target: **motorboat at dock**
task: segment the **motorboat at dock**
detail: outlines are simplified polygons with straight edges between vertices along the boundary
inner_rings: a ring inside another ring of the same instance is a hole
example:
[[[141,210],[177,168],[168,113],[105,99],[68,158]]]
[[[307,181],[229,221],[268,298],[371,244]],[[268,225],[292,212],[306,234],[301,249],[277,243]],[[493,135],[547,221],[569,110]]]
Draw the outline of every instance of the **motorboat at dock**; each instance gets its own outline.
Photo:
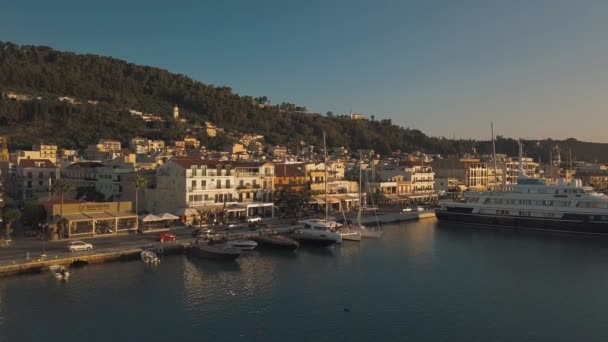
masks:
[[[300,243],[294,239],[290,238],[280,235],[257,235],[259,236],[254,236],[250,238],[252,240],[258,243],[259,248],[269,248],[289,250],[294,250],[300,247]]]
[[[52,275],[57,279],[63,280],[67,280],[69,278],[70,274],[68,268],[69,267],[58,265],[53,265],[49,267],[49,269]]]
[[[218,240],[212,239],[206,242],[197,239],[195,243],[187,250],[191,255],[200,258],[206,259],[221,260],[234,260],[238,258],[241,254],[241,250],[235,247],[230,245],[223,240]]]

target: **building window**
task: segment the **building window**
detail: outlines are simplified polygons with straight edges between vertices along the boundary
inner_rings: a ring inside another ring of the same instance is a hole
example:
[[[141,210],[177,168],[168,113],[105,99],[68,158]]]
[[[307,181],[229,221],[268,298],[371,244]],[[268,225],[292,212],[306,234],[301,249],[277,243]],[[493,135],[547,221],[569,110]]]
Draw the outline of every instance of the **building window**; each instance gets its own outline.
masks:
[[[193,190],[194,189],[195,189],[197,185],[197,181],[196,180],[192,180],[191,185]]]
[[[218,179],[216,182],[216,187],[217,189],[221,189],[221,180]]]

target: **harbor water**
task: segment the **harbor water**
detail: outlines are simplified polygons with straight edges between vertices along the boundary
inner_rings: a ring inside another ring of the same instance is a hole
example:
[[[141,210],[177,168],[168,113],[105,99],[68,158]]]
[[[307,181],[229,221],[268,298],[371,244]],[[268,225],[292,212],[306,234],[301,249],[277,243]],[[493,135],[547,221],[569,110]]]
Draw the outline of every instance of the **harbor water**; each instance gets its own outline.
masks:
[[[97,264],[71,269],[71,278],[65,282],[56,280],[46,273],[0,278],[0,341],[296,341],[608,341],[608,238],[491,230],[439,224],[433,219],[385,226],[385,236],[380,240],[365,240],[360,243],[349,242],[331,248],[301,249],[295,252],[275,252],[253,251],[232,263],[188,259],[184,256],[164,257],[158,266],[145,265],[138,261]]]

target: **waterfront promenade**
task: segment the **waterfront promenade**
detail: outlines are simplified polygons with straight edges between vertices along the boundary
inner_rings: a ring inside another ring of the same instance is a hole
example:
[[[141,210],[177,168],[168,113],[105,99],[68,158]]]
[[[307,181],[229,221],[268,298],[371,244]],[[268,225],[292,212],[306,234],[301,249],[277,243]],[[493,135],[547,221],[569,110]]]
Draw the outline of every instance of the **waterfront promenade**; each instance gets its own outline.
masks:
[[[180,225],[168,228],[151,231],[141,234],[129,234],[90,238],[81,238],[94,246],[94,250],[71,253],[67,250],[68,242],[76,239],[52,241],[44,241],[44,257],[40,257],[43,253],[43,242],[38,238],[32,237],[16,236],[9,246],[0,248],[0,276],[21,273],[34,272],[43,270],[50,265],[56,263],[68,265],[77,260],[89,262],[98,262],[137,257],[142,249],[151,247],[169,249],[173,251],[181,251],[185,245],[192,241],[191,230]],[[377,216],[367,215],[362,218],[363,223],[369,226],[375,225],[377,219],[380,224],[419,220],[419,218],[434,217],[434,212],[413,212],[405,213],[395,210],[386,210]],[[285,232],[292,228],[291,220],[272,219],[265,221],[274,229],[279,232]],[[242,228],[224,231],[233,236],[246,236],[260,233],[255,231],[251,231],[244,225]],[[164,232],[170,232],[176,236],[176,241],[160,243],[159,235]],[[347,215],[348,220],[354,220],[354,215]]]

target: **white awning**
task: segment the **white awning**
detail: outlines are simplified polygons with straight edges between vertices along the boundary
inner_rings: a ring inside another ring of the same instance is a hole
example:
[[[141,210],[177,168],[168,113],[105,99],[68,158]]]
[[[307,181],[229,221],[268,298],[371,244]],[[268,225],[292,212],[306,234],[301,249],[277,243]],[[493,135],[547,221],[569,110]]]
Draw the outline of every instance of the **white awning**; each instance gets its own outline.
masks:
[[[148,215],[142,215],[140,216],[140,220],[143,222],[154,222],[163,221],[163,219],[155,215],[151,214],[146,214]]]
[[[163,220],[172,220],[179,219],[179,217],[175,215],[168,213],[164,213],[159,217]]]

